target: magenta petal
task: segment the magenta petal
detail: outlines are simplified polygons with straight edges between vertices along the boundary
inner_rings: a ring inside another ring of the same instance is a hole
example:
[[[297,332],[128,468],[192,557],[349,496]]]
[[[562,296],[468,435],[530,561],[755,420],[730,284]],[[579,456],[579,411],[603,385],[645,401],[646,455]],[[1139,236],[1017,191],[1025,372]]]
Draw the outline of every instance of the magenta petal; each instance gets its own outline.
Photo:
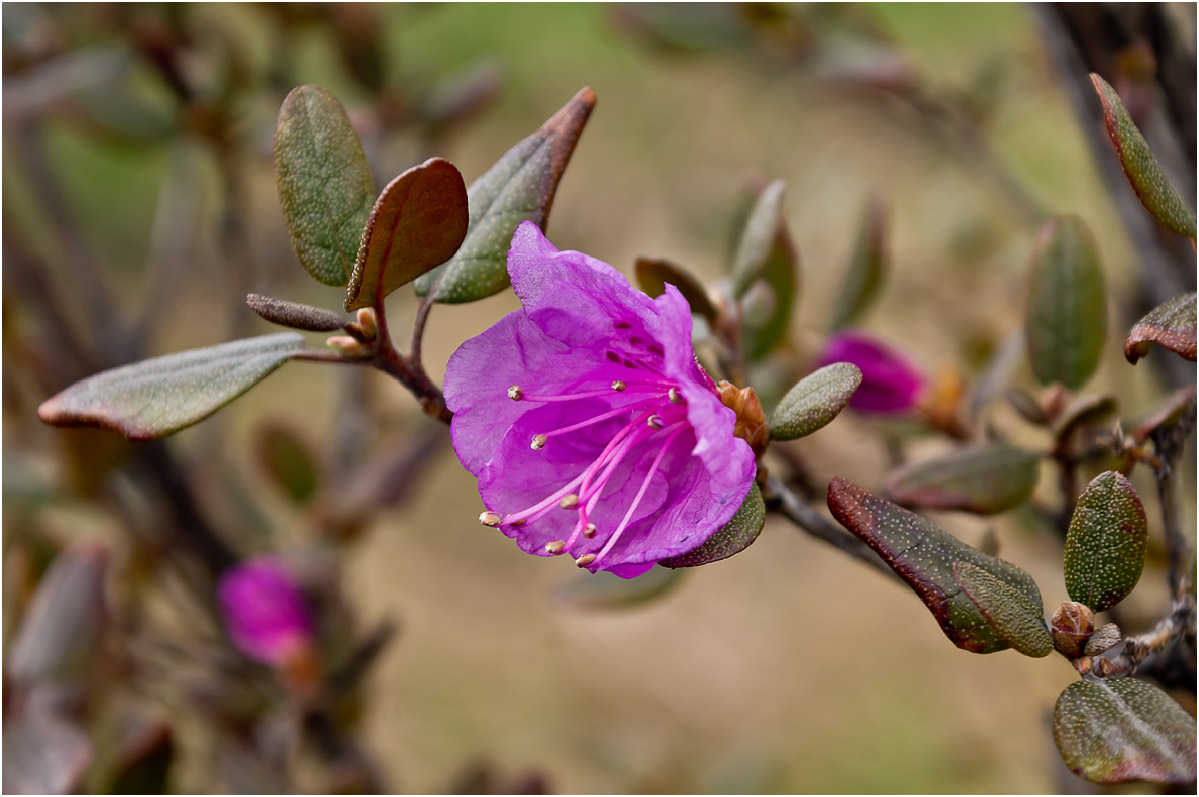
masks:
[[[916,405],[927,381],[920,370],[907,358],[882,342],[862,334],[851,332],[840,332],[827,341],[819,362],[820,366],[836,362],[850,362],[862,371],[862,383],[850,401],[849,406],[859,411],[869,413],[897,413],[907,411]]]
[[[455,450],[466,467],[477,475],[486,511],[481,518],[515,540],[523,551],[544,556],[568,554],[590,570],[608,570],[630,578],[663,559],[679,556],[700,546],[733,515],[746,495],[755,475],[755,457],[746,442],[734,436],[735,413],[723,406],[712,381],[695,360],[691,344],[691,313],[684,298],[671,285],[656,301],[635,290],[610,266],[579,252],[556,250],[532,223],[518,226],[509,255],[509,272],[523,308],[463,345],[447,364],[445,398],[455,414],[452,427]]]

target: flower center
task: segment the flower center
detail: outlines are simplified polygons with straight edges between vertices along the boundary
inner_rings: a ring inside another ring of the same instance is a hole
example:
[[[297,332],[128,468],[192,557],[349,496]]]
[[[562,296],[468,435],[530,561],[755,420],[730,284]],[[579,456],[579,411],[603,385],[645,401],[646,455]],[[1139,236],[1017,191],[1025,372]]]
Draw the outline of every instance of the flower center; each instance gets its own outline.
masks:
[[[554,444],[552,439],[613,419],[626,418],[627,422],[614,434],[601,451],[579,474],[549,495],[524,509],[504,514],[488,509],[479,518],[483,525],[517,527],[537,521],[557,509],[576,512],[577,520],[570,536],[547,543],[543,548],[550,556],[568,553],[579,544],[579,539],[593,540],[601,531],[590,519],[619,465],[634,453],[644,457],[646,449],[656,450],[636,492],[619,523],[611,529],[600,551],[577,556],[577,566],[588,567],[603,559],[609,554],[629,525],[673,441],[688,428],[683,392],[672,383],[657,379],[635,380],[614,380],[605,389],[587,389],[560,395],[538,395],[526,393],[520,386],[514,385],[507,389],[508,398],[515,401],[549,404],[612,396],[613,393],[627,395],[631,401],[571,424],[539,432],[531,436],[530,449],[539,451]]]

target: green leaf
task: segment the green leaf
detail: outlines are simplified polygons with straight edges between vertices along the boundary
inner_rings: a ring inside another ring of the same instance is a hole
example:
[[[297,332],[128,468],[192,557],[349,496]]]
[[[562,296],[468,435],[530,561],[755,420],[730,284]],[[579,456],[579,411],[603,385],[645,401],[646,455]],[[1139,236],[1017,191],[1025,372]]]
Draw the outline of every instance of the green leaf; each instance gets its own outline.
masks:
[[[799,275],[799,256],[785,223],[781,220],[757,286],[769,290],[772,300],[770,312],[759,314],[751,312],[747,300],[742,320],[741,345],[744,356],[751,361],[758,360],[784,340],[788,332],[794,307],[798,297]]]
[[[1045,624],[1039,605],[1033,605],[1018,590],[979,567],[964,561],[953,563],[953,578],[967,598],[971,600],[998,637],[1017,651],[1025,655],[1036,658],[1047,656],[1054,650],[1053,639]]]
[[[59,554],[43,576],[15,635],[5,660],[5,670],[9,677],[25,685],[35,680],[66,681],[80,677],[87,671],[101,638],[106,621],[105,579],[108,568],[108,556],[106,550],[90,543],[81,543]]]
[[[1130,677],[1097,680],[1077,681],[1066,688],[1057,700],[1054,713],[1054,738],[1065,764],[1076,774],[1092,782],[1110,785],[1135,781],[1191,785],[1196,780],[1196,721],[1165,692],[1149,683]]]
[[[870,199],[864,208],[853,254],[846,268],[840,291],[834,305],[829,329],[833,331],[849,325],[859,318],[879,292],[887,271],[888,255],[886,248],[888,205],[883,197],[875,196]]]
[[[445,303],[463,303],[475,301],[502,291],[509,285],[506,263],[508,249],[515,229],[522,221],[531,220],[544,229],[558,185],[596,101],[595,93],[589,88],[583,88],[536,132],[513,147],[469,188],[469,228],[464,242],[450,261],[417,279],[414,286],[418,296],[432,295],[435,301]]]
[[[1061,441],[1075,429],[1096,424],[1113,415],[1118,411],[1118,402],[1114,395],[1107,394],[1078,397],[1053,420],[1053,430],[1056,437]]]
[[[1129,362],[1134,364],[1142,357],[1146,355],[1155,343],[1191,361],[1196,361],[1196,293],[1178,295],[1150,311],[1133,326],[1124,342],[1124,353]]]
[[[1180,424],[1193,426],[1194,412],[1196,397],[1196,388],[1192,386],[1177,391],[1161,402],[1133,424],[1132,439],[1138,446],[1154,436],[1178,428]],[[1191,418],[1188,424],[1188,414]]]
[[[350,278],[364,227],[375,197],[374,186],[361,143],[339,101],[325,89],[309,85],[296,88],[285,99],[278,116],[274,139],[276,181],[284,216],[296,255],[309,274],[326,285],[345,286]]]
[[[799,381],[783,398],[771,416],[769,423],[772,439],[785,441],[797,439],[811,434],[831,422],[847,405],[861,383],[862,373],[855,364],[841,362],[827,365],[811,373]]]
[[[665,292],[665,284],[674,285],[687,301],[693,314],[702,315],[710,324],[716,322],[718,313],[702,284],[686,270],[666,259],[638,257],[635,262],[635,275],[641,290],[653,299]]]
[[[574,608],[607,610],[638,607],[663,597],[678,587],[685,575],[686,570],[655,567],[634,579],[625,579],[605,571],[593,573],[582,571],[555,588],[553,594],[555,599]]]
[[[276,484],[293,504],[300,506],[307,504],[316,492],[319,482],[319,468],[316,458],[309,446],[288,427],[273,423],[261,430],[257,440],[257,452],[259,464],[274,484]]]
[[[681,568],[699,566],[731,557],[749,547],[758,537],[763,528],[765,519],[765,505],[759,486],[755,483],[734,516],[699,548],[675,558],[663,560],[658,564],[668,568]]]
[[[1141,203],[1157,221],[1174,232],[1192,239],[1196,238],[1196,215],[1170,183],[1164,171],[1154,156],[1115,90],[1100,75],[1092,73],[1090,77],[1102,104],[1106,126],[1125,174]]]
[[[1098,365],[1106,333],[1107,316],[1105,283],[1095,240],[1086,225],[1079,218],[1066,216],[1053,219],[1043,227],[1033,254],[1025,326],[1028,351],[1034,374],[1041,384],[1061,383],[1071,389],[1076,389],[1086,382]]]
[[[286,332],[229,342],[215,346],[161,356],[102,372],[80,381],[43,403],[37,412],[43,422],[61,426],[94,425],[112,429],[132,440],[154,439],[165,436],[202,420],[244,393],[271,373],[303,346],[303,337],[296,333]]]
[[[1067,592],[1072,600],[1086,604],[1095,612],[1105,611],[1115,606],[1129,594],[1138,582],[1144,565],[1147,543],[1147,520],[1141,500],[1127,478],[1117,471],[1106,471],[1092,480],[1079,498],[1068,530],[1064,554],[1064,570]]]
[[[1011,587],[1042,615],[1043,607],[1040,591],[1030,575],[1018,566],[984,553],[962,542],[925,519],[838,477],[831,480],[828,491],[828,504],[834,516],[844,527],[867,543],[900,576],[926,605],[947,637],[958,647],[976,653],[990,653],[1006,649],[1011,644],[1004,640],[957,583],[953,573],[955,562],[968,562]]]
[[[322,308],[251,293],[246,298],[247,305],[258,315],[271,323],[295,329],[318,332],[328,332],[343,328],[350,321],[346,317]]]
[[[1004,443],[986,443],[959,449],[932,459],[910,464],[891,473],[886,482],[886,492],[889,498],[904,505],[936,509],[956,509],[983,515],[1000,513],[1021,505],[1030,497],[1037,483],[1039,472],[1039,457],[1034,453]]]
[[[461,245],[466,235],[469,221],[465,183],[457,168],[442,158],[433,158],[404,172],[389,183],[377,199],[366,223],[345,301],[346,311],[378,305],[390,293],[448,260]]]
[[[759,195],[745,223],[732,260],[732,285],[735,298],[741,299],[756,280],[763,276],[774,245],[777,232],[783,223],[782,211],[786,188],[783,180],[776,180],[767,186]]]

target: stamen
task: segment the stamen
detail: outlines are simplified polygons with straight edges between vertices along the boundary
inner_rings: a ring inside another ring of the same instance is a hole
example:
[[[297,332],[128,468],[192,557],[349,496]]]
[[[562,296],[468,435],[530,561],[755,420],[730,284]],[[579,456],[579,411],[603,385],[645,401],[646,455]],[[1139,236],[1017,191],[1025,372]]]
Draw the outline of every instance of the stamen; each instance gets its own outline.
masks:
[[[681,404],[685,402],[679,390],[673,387],[669,389],[668,394],[669,401],[674,404]]]
[[[562,553],[565,548],[565,542],[561,540],[556,540],[549,542],[544,546],[544,550],[551,555],[558,555]]]
[[[500,525],[502,517],[499,513],[492,511],[485,511],[479,515],[480,523],[486,526],[493,527]]]
[[[519,519],[508,524],[510,527],[515,528],[523,526],[527,521],[524,519]]]
[[[626,404],[578,423],[545,432],[546,437],[558,435],[577,430],[622,414],[628,411],[639,408],[645,405],[654,403],[660,399],[656,397],[646,399]]]
[[[617,392],[621,392],[625,391],[627,387],[627,383],[622,380],[614,380],[611,385],[612,389]]]
[[[638,491],[620,523],[599,553],[597,558],[602,558],[610,552],[627,526],[649,485],[652,478],[656,472],[672,441],[687,427],[681,423],[677,429],[666,436]]]
[[[589,390],[573,393],[568,393],[557,395],[542,395],[528,394],[521,391],[519,400],[542,403],[575,401],[579,399],[610,396],[613,390],[617,392],[625,392],[631,385],[635,385],[641,389],[631,391],[637,393],[655,393],[660,394],[670,386],[666,383],[636,382],[631,382],[623,380],[616,380],[606,389]],[[512,387],[509,391],[510,398],[512,393]]]
[[[664,427],[664,422],[661,416],[654,414],[647,419],[647,424],[651,429],[660,430]]]
[[[507,389],[507,394],[510,399],[514,401],[520,401],[523,399],[524,395],[523,391],[519,385],[512,385]]]
[[[577,559],[576,563],[578,567],[585,568],[594,562],[597,557],[595,554],[585,554]]]
[[[583,536],[588,539],[592,539],[596,536],[597,530],[597,526],[593,523],[588,523],[585,527],[583,531]]]
[[[560,507],[563,509],[572,509],[579,504],[579,495],[572,493],[563,498],[560,502]]]
[[[546,444],[548,439],[546,434],[537,434],[532,437],[530,447],[534,450],[541,450]]]

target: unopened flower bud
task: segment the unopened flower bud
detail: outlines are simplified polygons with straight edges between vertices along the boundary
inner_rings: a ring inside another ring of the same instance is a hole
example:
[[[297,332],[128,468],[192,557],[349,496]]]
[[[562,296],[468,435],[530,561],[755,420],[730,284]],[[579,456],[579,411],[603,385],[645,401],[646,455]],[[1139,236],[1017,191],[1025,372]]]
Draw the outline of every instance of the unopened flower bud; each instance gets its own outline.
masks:
[[[1063,602],[1053,614],[1051,620],[1051,629],[1055,648],[1066,657],[1073,659],[1082,654],[1083,648],[1094,629],[1094,615],[1091,609],[1084,604],[1075,602]]]
[[[878,340],[859,333],[839,332],[827,341],[818,364],[822,366],[836,362],[848,362],[857,366],[862,374],[861,384],[847,405],[861,413],[897,413],[909,410],[917,405],[926,387],[926,378],[920,370],[903,355]]]
[[[378,331],[376,315],[374,308],[360,308],[357,312],[357,324],[364,337],[368,341],[372,341],[376,339]]]
[[[1084,647],[1083,654],[1089,656],[1098,656],[1113,647],[1121,641],[1122,635],[1118,626],[1113,623],[1108,623],[1096,630],[1087,641]]]
[[[282,669],[291,661],[304,658],[303,651],[311,651],[313,640],[313,623],[302,592],[289,571],[277,560],[271,557],[260,557],[229,569],[221,578],[218,593],[227,631],[232,642],[246,656]]]
[[[353,357],[359,357],[364,356],[367,352],[367,348],[360,342],[348,335],[338,335],[329,337],[326,341],[326,345],[330,348],[339,351],[348,356]]]

